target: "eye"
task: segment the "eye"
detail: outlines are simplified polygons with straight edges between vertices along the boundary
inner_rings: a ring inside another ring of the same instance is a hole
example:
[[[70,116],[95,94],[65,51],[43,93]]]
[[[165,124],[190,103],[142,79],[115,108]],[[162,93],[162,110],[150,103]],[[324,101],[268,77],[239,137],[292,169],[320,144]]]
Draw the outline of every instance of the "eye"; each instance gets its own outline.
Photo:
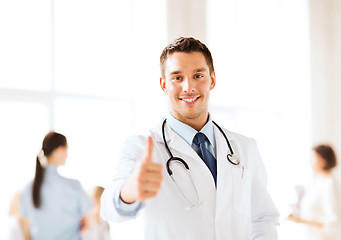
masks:
[[[172,79],[172,80],[177,81],[182,80],[182,77],[180,76],[174,76]]]
[[[193,77],[196,78],[196,79],[204,77],[204,75],[200,74],[198,74]]]

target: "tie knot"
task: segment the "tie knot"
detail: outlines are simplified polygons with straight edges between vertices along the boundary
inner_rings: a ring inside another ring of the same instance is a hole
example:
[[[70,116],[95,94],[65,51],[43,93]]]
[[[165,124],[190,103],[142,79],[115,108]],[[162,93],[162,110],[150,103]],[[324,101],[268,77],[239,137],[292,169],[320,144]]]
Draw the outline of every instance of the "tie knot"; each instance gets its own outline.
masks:
[[[207,139],[206,135],[200,132],[198,132],[195,136],[193,140],[194,143],[198,145],[199,145],[206,142],[207,140]]]

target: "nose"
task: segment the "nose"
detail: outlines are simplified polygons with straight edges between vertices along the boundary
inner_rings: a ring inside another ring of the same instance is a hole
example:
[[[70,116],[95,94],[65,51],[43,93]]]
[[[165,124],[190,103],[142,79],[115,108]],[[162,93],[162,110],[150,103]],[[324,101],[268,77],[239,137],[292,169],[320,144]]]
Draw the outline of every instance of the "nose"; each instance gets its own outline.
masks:
[[[190,78],[186,77],[183,82],[183,91],[188,93],[196,91],[195,90],[195,82]]]

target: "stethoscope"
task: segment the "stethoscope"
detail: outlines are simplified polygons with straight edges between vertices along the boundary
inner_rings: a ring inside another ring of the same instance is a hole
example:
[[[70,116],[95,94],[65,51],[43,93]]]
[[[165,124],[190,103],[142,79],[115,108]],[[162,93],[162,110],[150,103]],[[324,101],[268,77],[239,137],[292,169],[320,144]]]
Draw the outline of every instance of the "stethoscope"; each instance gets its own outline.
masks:
[[[194,208],[200,205],[199,200],[197,189],[191,176],[189,172],[190,169],[188,165],[182,158],[178,157],[174,157],[168,146],[165,135],[165,125],[167,120],[166,118],[163,122],[162,127],[163,143],[164,141],[165,146],[170,158],[168,159],[166,163],[166,167],[168,174],[177,186],[180,192],[186,201],[190,204],[189,208]],[[192,184],[195,191],[196,197],[195,203],[194,203],[189,200],[181,189],[181,188],[175,180],[173,176],[173,172],[170,167],[170,165],[172,161],[176,161],[180,162],[186,171],[190,179]],[[240,164],[240,160],[238,158],[234,153],[229,141],[223,130],[213,121],[212,122],[218,129],[221,132],[225,139],[229,149],[230,152],[231,153],[227,154],[227,158],[230,163],[234,165],[238,165]]]

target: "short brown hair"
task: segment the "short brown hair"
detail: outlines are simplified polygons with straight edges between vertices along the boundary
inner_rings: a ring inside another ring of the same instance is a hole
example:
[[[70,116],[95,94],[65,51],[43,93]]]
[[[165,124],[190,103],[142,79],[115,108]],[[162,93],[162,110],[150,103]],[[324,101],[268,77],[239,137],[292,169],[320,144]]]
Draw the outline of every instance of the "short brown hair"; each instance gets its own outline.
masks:
[[[172,43],[165,47],[160,57],[160,67],[162,76],[165,77],[165,71],[164,64],[169,56],[170,55],[175,52],[186,52],[184,53],[201,52],[204,56],[205,58],[210,71],[210,75],[214,70],[213,61],[210,50],[207,47],[207,46],[198,40],[191,37],[179,37]]]
[[[328,145],[318,145],[313,148],[313,149],[316,153],[324,159],[326,164],[325,165],[323,169],[328,171],[335,167],[336,167],[337,163],[336,156],[334,151],[332,147]]]

